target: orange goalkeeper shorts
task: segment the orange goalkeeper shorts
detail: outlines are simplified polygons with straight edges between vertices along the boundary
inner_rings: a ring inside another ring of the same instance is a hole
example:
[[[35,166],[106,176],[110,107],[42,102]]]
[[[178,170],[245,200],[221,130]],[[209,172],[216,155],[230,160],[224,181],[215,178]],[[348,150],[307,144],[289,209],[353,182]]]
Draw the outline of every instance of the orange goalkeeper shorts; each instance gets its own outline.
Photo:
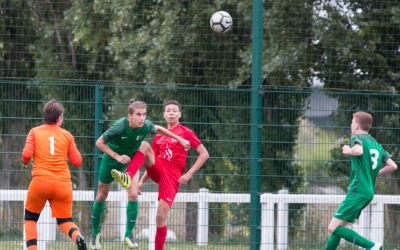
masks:
[[[57,218],[72,218],[72,183],[67,181],[51,180],[39,180],[33,179],[30,184],[28,191],[25,208],[31,212],[40,213],[44,207],[47,201],[49,201],[51,207],[52,213],[52,217]]]

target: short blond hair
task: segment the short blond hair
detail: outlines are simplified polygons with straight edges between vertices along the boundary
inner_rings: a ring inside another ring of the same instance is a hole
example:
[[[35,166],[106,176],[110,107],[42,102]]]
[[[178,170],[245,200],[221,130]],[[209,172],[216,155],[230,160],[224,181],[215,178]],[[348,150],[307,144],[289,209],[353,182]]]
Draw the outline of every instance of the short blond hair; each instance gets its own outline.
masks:
[[[361,129],[365,131],[369,131],[371,129],[373,121],[373,119],[372,115],[366,112],[361,112],[362,111],[354,113],[353,112],[353,117],[358,124],[359,124]]]

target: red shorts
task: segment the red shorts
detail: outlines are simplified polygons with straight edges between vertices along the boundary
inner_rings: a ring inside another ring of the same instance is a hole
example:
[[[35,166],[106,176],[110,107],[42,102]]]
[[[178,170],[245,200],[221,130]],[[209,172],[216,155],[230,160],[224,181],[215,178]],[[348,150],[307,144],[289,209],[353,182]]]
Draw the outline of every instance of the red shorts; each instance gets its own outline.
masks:
[[[158,200],[162,199],[171,207],[174,201],[176,195],[179,189],[180,185],[178,181],[182,175],[181,171],[175,169],[163,164],[156,160],[156,163],[151,167],[146,169],[148,176],[155,182],[159,184],[158,195]]]
[[[33,179],[30,184],[28,190],[26,202],[25,206],[28,211],[35,213],[40,213],[43,209],[47,201],[49,201],[51,207],[52,213],[52,217],[57,218],[72,218],[72,200],[73,196],[72,189],[72,183],[67,181],[51,180],[39,180]]]

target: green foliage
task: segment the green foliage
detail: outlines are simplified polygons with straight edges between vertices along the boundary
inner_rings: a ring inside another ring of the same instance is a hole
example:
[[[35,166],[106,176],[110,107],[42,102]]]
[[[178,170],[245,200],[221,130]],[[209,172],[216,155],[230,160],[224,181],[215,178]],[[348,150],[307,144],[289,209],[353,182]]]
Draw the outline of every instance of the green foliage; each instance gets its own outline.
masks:
[[[312,83],[311,78],[313,68],[318,59],[315,49],[311,42],[313,34],[313,5],[314,1],[305,0],[307,1],[266,1],[265,8],[265,24],[266,28],[265,37],[265,45],[266,43],[265,56],[266,60],[263,66],[263,71],[265,75],[266,84],[270,85],[289,86],[308,86]]]
[[[319,72],[318,77],[324,81],[326,87],[336,87],[352,89],[390,89],[390,87],[398,88],[399,70],[399,62],[400,58],[398,52],[399,41],[398,36],[400,29],[399,23],[400,17],[400,3],[397,1],[381,1],[369,2],[354,0],[349,1],[345,1],[341,4],[333,5],[332,2],[326,2],[322,1],[319,6],[320,10],[326,13],[322,18],[318,18],[315,27],[316,32],[315,37],[321,60],[317,71]]]
[[[263,181],[263,191],[268,192],[275,192],[283,188],[287,188],[292,192],[296,192],[298,188],[302,185],[303,178],[300,174],[298,166],[294,160],[294,149],[295,141],[298,135],[299,116],[303,115],[306,102],[310,92],[301,88],[293,88],[265,87],[264,100],[265,111],[263,115],[263,124],[265,124],[265,129],[262,130],[262,138],[268,142],[263,144],[263,176],[270,178],[274,178],[274,182]]]
[[[29,4],[25,1],[1,1],[0,8],[1,13],[0,18],[0,77],[3,78],[7,77],[12,78],[31,78],[35,76],[34,67],[34,61],[30,52],[30,45],[34,42],[36,37],[35,30],[35,26],[30,25],[30,20],[31,14],[29,10]]]
[[[195,96],[183,94],[173,90],[175,83],[207,85],[225,85],[236,87],[250,83],[251,45],[251,5],[250,1],[216,1],[213,5],[203,1],[185,1],[177,3],[173,1],[120,1],[113,3],[106,1],[85,1],[78,0],[64,3],[56,2],[29,2],[31,25],[35,31],[35,43],[27,43],[35,64],[36,78],[77,79],[139,82],[149,85],[170,83],[172,91],[163,89],[146,91],[129,95],[126,91],[112,91],[108,88],[104,91],[108,104],[124,102],[133,96],[149,102],[161,102],[166,98],[176,99],[195,109],[203,106],[204,112],[189,111],[194,113],[186,117],[187,121],[199,120],[214,123],[241,123],[250,119],[249,112],[243,112],[241,117],[221,109],[216,112],[214,107],[227,105],[233,96],[224,97],[217,93],[206,92]],[[306,86],[310,84],[310,65],[314,62],[309,53],[312,48],[307,37],[311,33],[312,9],[312,2],[298,5],[270,1],[265,5],[266,15],[268,19],[267,25],[265,57],[269,59],[265,65],[265,85],[291,85]],[[210,188],[231,190],[237,180],[217,176],[222,173],[233,173],[240,177],[248,174],[249,169],[241,166],[247,165],[250,146],[242,143],[249,140],[249,128],[239,126],[228,128],[220,126],[210,126],[205,136],[199,135],[203,140],[217,140],[221,143],[206,145],[217,155],[233,155],[240,151],[237,159],[229,162],[216,160],[207,168],[206,173],[212,175],[211,180],[207,180]],[[217,35],[208,28],[208,17],[217,9],[227,9],[234,18],[235,24],[232,31],[225,35]],[[65,93],[52,85],[41,89],[44,99],[53,98],[68,101],[90,102],[93,95],[93,89],[87,91],[92,92],[82,99],[82,95],[72,87]],[[288,127],[282,130],[278,128],[264,134],[268,141],[276,135],[287,136],[284,140],[293,141],[297,131]],[[291,161],[272,163],[272,169],[276,166],[281,174],[296,175],[295,167]],[[284,157],[291,158],[293,144],[287,144],[283,149],[267,148],[264,152],[272,153],[276,157]],[[293,115],[285,114],[276,120],[276,124],[288,123],[294,125],[302,110]],[[93,111],[89,106],[77,109],[71,106],[69,113],[71,120],[79,119],[79,114]],[[291,106],[303,103],[307,96],[302,99],[283,99],[277,104]],[[249,98],[243,92],[234,99],[244,107],[251,105]],[[295,187],[300,180],[287,180],[276,184],[275,190],[282,186]],[[71,123],[72,130],[87,133],[93,132],[93,127],[83,127]],[[109,120],[116,119],[115,110],[111,110],[104,104],[105,118]],[[285,11],[295,11],[299,20],[285,18]],[[276,105],[271,102],[267,93],[264,102],[267,109]],[[245,183],[233,189],[246,190],[249,183]],[[195,124],[193,130],[198,131],[204,130]],[[85,141],[84,148],[90,150],[89,144]],[[228,139],[232,141],[228,147],[225,143]]]
[[[188,2],[161,1],[152,3],[147,1],[120,1],[112,4],[108,1],[73,1],[71,7],[65,10],[65,19],[66,31],[71,38],[66,45],[70,46],[70,52],[66,51],[67,55],[74,51],[77,56],[82,55],[80,69],[74,66],[75,74],[86,73],[86,79],[121,80],[137,82],[156,83],[170,82],[200,84],[225,84],[231,82],[244,82],[235,78],[237,68],[223,63],[223,61],[241,61],[237,52],[243,51],[243,43],[246,36],[232,35],[223,37],[214,35],[206,24],[214,8],[205,2],[200,1]],[[231,4],[222,4],[235,16],[240,16],[236,13],[249,13],[250,9],[246,4]],[[205,40],[210,40],[210,43],[199,43]],[[245,48],[249,46],[248,42]],[[247,60],[244,65],[248,64]]]

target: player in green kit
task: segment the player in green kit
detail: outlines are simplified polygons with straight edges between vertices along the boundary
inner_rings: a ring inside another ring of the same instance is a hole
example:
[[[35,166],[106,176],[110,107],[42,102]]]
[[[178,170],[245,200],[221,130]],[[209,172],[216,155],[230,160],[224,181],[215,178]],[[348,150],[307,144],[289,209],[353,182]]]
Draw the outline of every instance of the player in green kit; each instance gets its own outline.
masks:
[[[344,145],[342,149],[343,154],[351,156],[351,174],[349,180],[349,185],[346,197],[339,207],[336,211],[328,227],[330,235],[326,243],[325,250],[332,250],[337,248],[342,238],[361,247],[366,249],[377,250],[382,249],[382,243],[377,242],[373,242],[365,238],[346,226],[355,222],[359,217],[363,209],[372,201],[374,195],[374,191],[376,176],[394,172],[397,168],[396,164],[390,157],[392,156],[384,150],[382,146],[369,134],[373,119],[369,113],[363,112],[357,112],[353,114],[351,126],[352,135],[350,145]]]
[[[131,160],[142,164],[145,159],[144,154],[139,150],[142,143],[145,138],[149,133],[166,135],[175,139],[186,149],[190,149],[190,142],[174,134],[163,127],[154,124],[150,121],[146,119],[147,106],[144,102],[131,100],[128,109],[128,116],[118,119],[96,142],[96,146],[104,153],[102,157],[101,164],[99,170],[99,177],[98,189],[92,210],[92,235],[90,243],[91,249],[96,250],[101,249],[100,238],[100,232],[101,228],[100,221],[105,208],[105,202],[108,195],[113,178],[111,173],[113,169],[120,171],[125,171],[127,165]],[[137,203],[138,194],[137,187],[139,179],[139,171],[131,181],[136,185],[130,185],[131,180],[129,178],[128,198],[126,227],[124,240],[128,248],[137,248],[138,246],[132,233],[132,231],[135,226],[138,213],[138,201]]]

